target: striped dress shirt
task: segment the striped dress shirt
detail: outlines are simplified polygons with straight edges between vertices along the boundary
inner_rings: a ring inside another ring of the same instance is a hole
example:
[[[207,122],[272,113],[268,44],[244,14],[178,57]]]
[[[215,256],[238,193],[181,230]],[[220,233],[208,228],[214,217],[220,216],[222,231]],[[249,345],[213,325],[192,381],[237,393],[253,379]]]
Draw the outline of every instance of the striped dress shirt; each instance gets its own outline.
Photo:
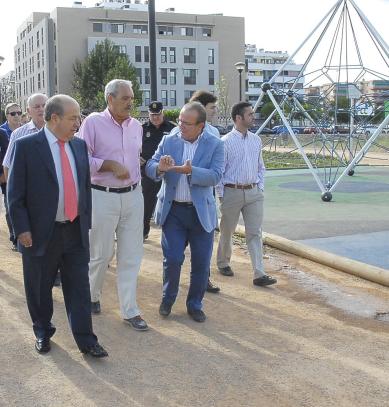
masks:
[[[224,151],[225,157],[223,174],[220,182],[216,188],[217,194],[221,198],[224,194],[224,184],[257,184],[261,190],[264,190],[264,180],[265,168],[262,157],[262,143],[260,137],[249,131],[244,135],[234,128],[231,132],[222,137],[224,144]]]
[[[22,137],[38,132],[40,129],[36,127],[32,120],[31,121],[20,127],[14,130],[11,135],[8,148],[3,161],[3,167],[10,168],[14,154],[15,144],[16,140]]]
[[[175,200],[181,202],[191,202],[192,200],[189,185],[188,179],[188,175],[184,174],[181,174],[176,189]],[[183,138],[184,146],[182,160],[183,165],[188,160],[192,161],[198,146],[200,138],[201,138],[202,134],[201,134],[196,141],[192,143],[187,141],[186,142]],[[181,134],[180,132],[178,136],[182,138]]]

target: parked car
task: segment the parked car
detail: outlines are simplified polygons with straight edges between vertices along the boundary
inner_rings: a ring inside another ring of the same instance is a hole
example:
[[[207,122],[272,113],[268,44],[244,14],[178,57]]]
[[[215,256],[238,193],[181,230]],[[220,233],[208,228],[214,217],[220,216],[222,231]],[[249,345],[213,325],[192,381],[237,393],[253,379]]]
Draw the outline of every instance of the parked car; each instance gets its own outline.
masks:
[[[281,125],[273,127],[273,133],[276,134],[288,134],[289,132],[286,126],[284,125]],[[303,132],[303,129],[299,127],[296,127],[292,126],[292,132],[293,130],[294,134],[298,134]]]
[[[356,133],[360,134],[364,134],[368,136],[372,135],[378,128],[378,126],[369,124],[361,127],[356,130]],[[381,132],[384,133],[384,131]]]
[[[221,136],[227,134],[228,132],[226,128],[222,126],[218,125],[213,126],[218,129],[217,130],[219,131],[219,133]]]
[[[274,133],[273,129],[267,128],[269,127],[264,127],[261,132],[261,134],[274,134]],[[259,130],[260,126],[254,126],[249,130],[254,133],[255,133]]]

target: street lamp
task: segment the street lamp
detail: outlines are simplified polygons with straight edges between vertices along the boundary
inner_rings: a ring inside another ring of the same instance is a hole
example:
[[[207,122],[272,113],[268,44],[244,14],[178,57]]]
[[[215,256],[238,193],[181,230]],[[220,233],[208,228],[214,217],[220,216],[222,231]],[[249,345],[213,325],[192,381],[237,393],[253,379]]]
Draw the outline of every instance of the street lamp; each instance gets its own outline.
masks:
[[[239,74],[239,99],[241,102],[242,98],[242,73],[245,68],[245,63],[243,62],[238,62],[234,64]]]

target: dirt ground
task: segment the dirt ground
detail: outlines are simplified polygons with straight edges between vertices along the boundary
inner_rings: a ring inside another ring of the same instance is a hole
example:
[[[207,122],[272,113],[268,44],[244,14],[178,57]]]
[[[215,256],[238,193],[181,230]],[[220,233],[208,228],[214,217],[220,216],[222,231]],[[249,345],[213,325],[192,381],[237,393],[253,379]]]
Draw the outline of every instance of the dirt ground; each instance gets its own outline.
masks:
[[[233,264],[236,274],[233,278],[218,275],[214,263],[212,268],[213,278],[222,288],[221,294],[206,294],[204,309],[209,319],[202,325],[189,319],[185,311],[185,297],[188,287],[188,258],[184,267],[179,298],[170,317],[163,320],[158,313],[161,291],[161,254],[158,229],[154,229],[145,245],[145,254],[139,280],[138,301],[151,330],[137,333],[124,323],[119,317],[114,266],[107,274],[102,303],[102,314],[94,317],[94,327],[100,341],[109,350],[110,358],[96,361],[79,353],[69,332],[60,289],[54,288],[56,334],[53,339],[51,352],[43,356],[36,354],[24,293],[20,255],[10,251],[5,232],[5,223],[0,220],[0,330],[1,352],[0,406],[148,406],[152,407],[239,406],[267,407],[271,406],[327,406],[389,406],[389,289],[271,249],[266,250],[266,271],[278,279],[278,285],[266,288],[257,288],[252,285],[252,276],[245,247],[240,242],[235,246]]]

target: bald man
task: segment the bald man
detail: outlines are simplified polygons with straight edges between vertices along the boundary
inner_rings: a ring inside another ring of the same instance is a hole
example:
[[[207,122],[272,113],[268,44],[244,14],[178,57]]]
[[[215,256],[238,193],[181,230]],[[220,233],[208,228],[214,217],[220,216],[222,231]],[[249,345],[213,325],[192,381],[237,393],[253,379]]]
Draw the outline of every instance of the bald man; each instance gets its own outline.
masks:
[[[57,271],[60,266],[64,299],[67,313],[73,335],[80,351],[93,357],[104,357],[109,355],[99,344],[92,328],[89,281],[88,274],[89,250],[89,230],[91,226],[91,199],[90,178],[87,148],[85,142],[73,136],[80,124],[80,109],[78,103],[71,97],[64,95],[56,95],[48,100],[45,107],[45,116],[46,126],[38,132],[16,140],[14,157],[9,171],[8,194],[9,211],[13,229],[18,240],[18,246],[22,254],[24,278],[28,309],[33,323],[33,329],[36,337],[35,350],[41,354],[49,352],[51,348],[50,341],[56,330],[52,322],[53,308],[52,289]]]

